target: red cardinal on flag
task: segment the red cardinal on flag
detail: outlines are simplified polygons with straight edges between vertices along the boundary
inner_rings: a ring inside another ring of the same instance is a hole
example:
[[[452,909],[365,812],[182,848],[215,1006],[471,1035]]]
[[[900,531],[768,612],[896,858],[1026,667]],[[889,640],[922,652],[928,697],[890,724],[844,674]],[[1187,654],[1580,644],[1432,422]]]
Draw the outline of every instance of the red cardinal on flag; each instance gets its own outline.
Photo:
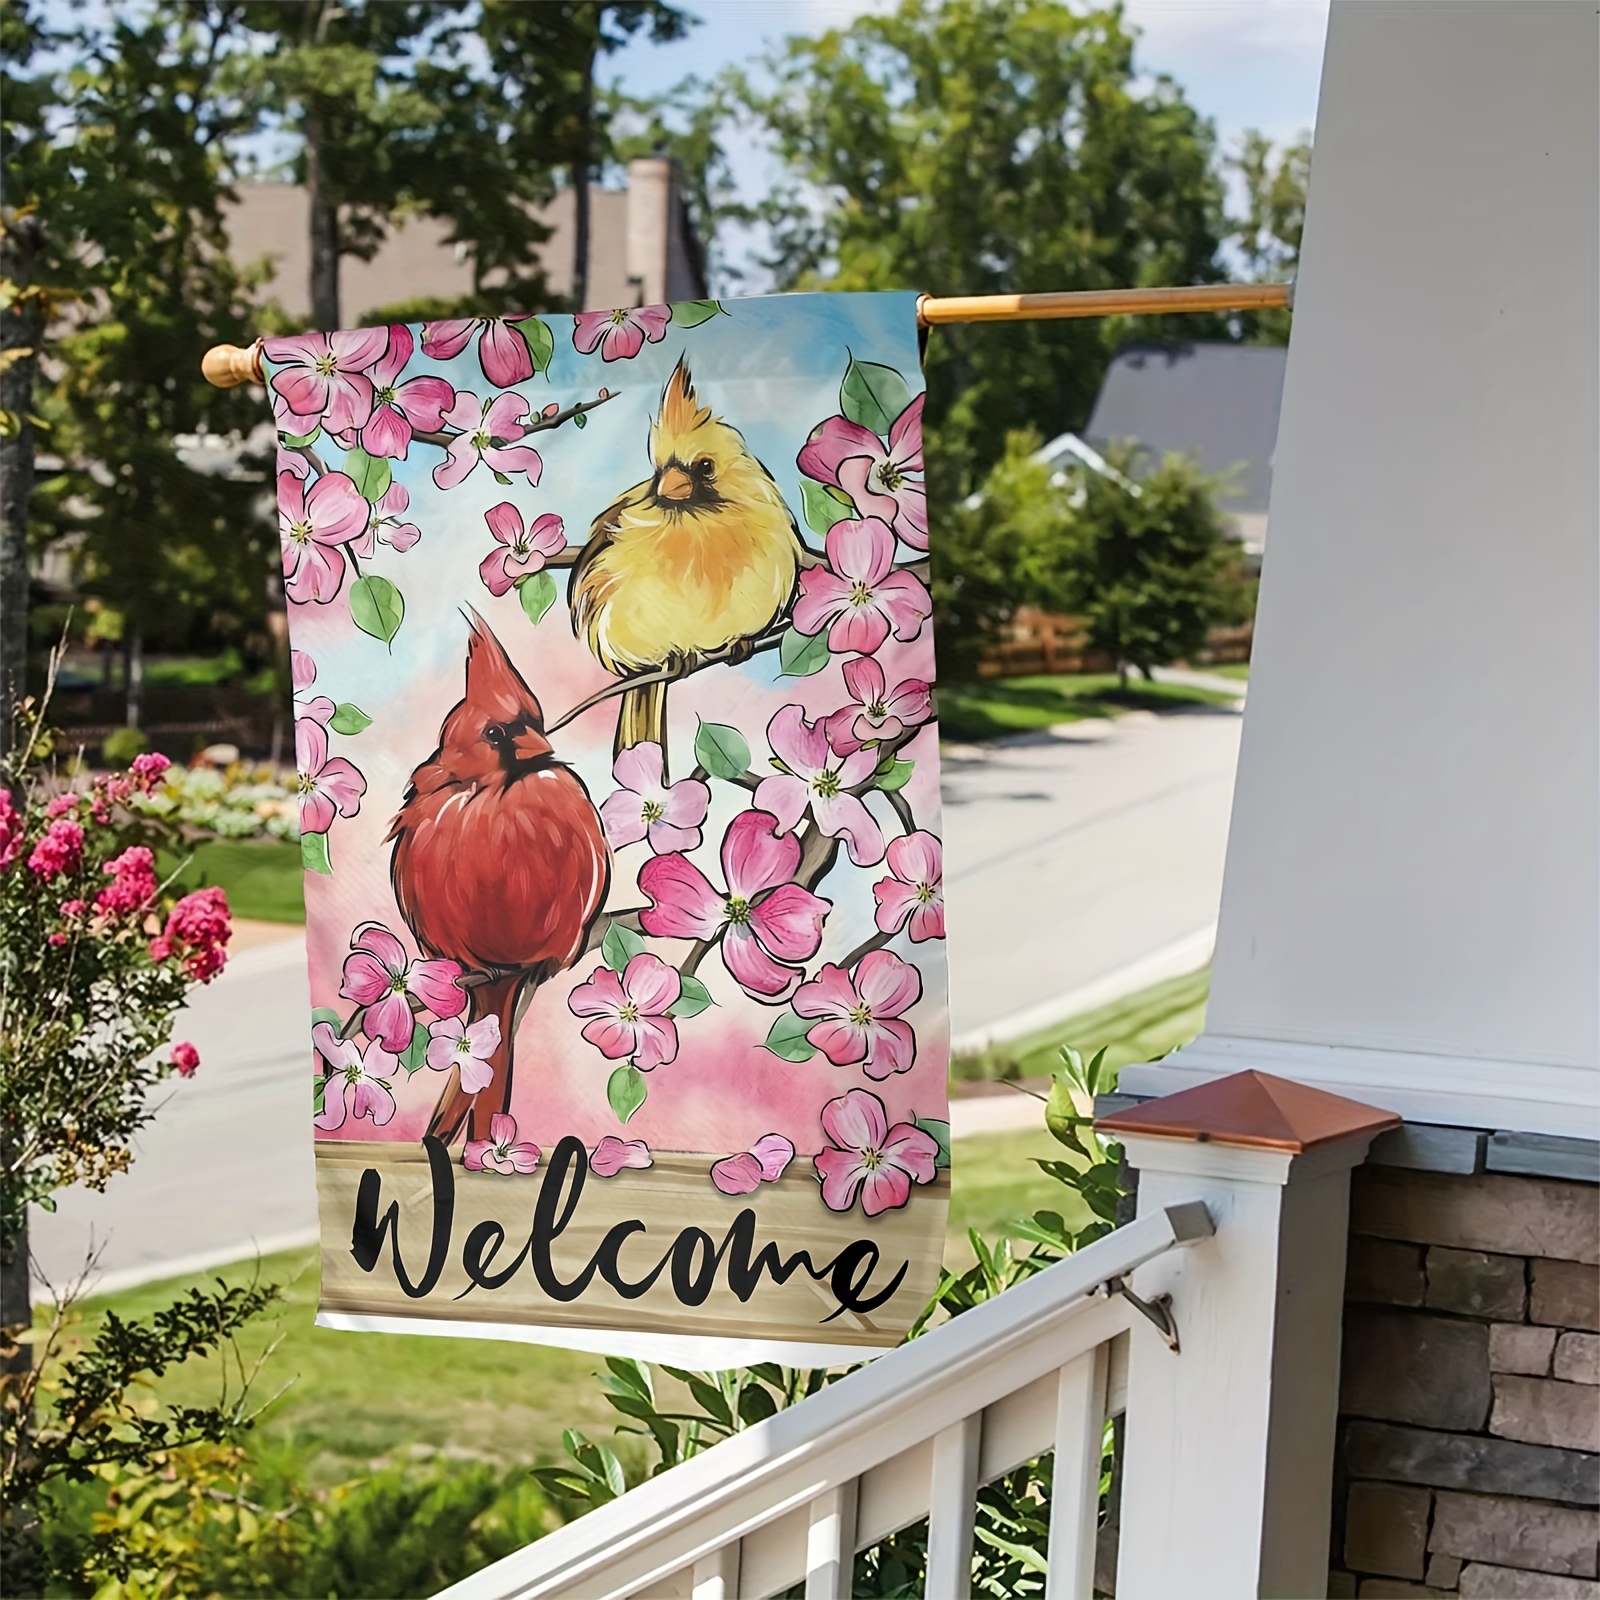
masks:
[[[438,749],[416,768],[388,837],[395,843],[390,876],[399,909],[425,956],[455,960],[478,983],[468,984],[470,1021],[496,1016],[501,1039],[492,1057],[493,1081],[475,1093],[466,1092],[454,1068],[427,1131],[449,1143],[465,1128],[469,1138],[488,1138],[490,1116],[510,1109],[513,1036],[520,994],[578,961],[609,888],[610,854],[599,815],[577,773],[556,759],[546,735],[541,705],[483,619],[470,612],[465,694],[442,721]]]

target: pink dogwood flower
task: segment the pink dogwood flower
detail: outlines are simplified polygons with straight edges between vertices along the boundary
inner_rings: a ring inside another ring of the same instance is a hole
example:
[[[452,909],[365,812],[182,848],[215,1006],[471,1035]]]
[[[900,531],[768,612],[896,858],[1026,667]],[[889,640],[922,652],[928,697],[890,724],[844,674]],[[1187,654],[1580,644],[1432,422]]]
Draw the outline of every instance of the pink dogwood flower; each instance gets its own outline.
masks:
[[[795,1147],[790,1139],[778,1134],[768,1134],[756,1141],[749,1151],[730,1156],[714,1164],[709,1172],[714,1185],[724,1194],[733,1195],[753,1192],[761,1182],[775,1182],[780,1178],[795,1155]]]
[[[511,1114],[497,1113],[490,1117],[490,1138],[482,1140],[469,1140],[465,1143],[462,1160],[463,1168],[473,1171],[491,1171],[506,1175],[526,1174],[535,1170],[541,1158],[540,1148],[530,1142],[516,1142],[517,1124]]]
[[[374,392],[371,414],[360,430],[360,447],[372,456],[405,459],[414,433],[439,431],[444,414],[454,404],[454,389],[444,379],[432,376],[418,376],[401,383],[397,382],[411,358],[415,342],[409,329],[403,325],[390,326],[388,348],[367,371]]]
[[[393,1078],[399,1067],[398,1056],[374,1040],[362,1051],[352,1039],[340,1039],[329,1022],[316,1023],[311,1033],[317,1051],[332,1069],[325,1079],[324,1110],[313,1118],[317,1128],[331,1132],[340,1129],[348,1116],[368,1117],[379,1127],[390,1121],[396,1109],[393,1094],[385,1080]]]
[[[783,833],[791,833],[808,805],[819,829],[828,837],[844,836],[852,860],[856,865],[873,865],[884,857],[883,833],[860,797],[848,791],[870,780],[878,763],[877,752],[859,747],[852,754],[840,756],[832,747],[823,721],[807,722],[799,705],[786,705],[775,714],[767,728],[777,773],[762,780],[755,793],[754,806],[775,816]]]
[[[715,889],[699,868],[678,852],[654,856],[639,873],[639,888],[654,904],[639,914],[643,931],[655,937],[720,940],[721,956],[728,971],[753,998],[775,1002],[787,997],[804,974],[795,970],[815,954],[821,942],[822,924],[833,904],[790,881],[800,863],[801,846],[793,833],[781,834],[776,817],[762,810],[747,810],[736,817],[722,840],[721,860],[728,887],[727,893]]]
[[[884,1103],[868,1091],[853,1089],[822,1107],[821,1122],[830,1144],[814,1157],[824,1204],[836,1212],[850,1211],[860,1195],[862,1211],[869,1217],[907,1205],[913,1184],[929,1184],[936,1178],[938,1146],[934,1137],[910,1123],[889,1124]]]
[[[679,973],[646,951],[632,957],[621,976],[605,966],[597,970],[589,982],[572,990],[568,1005],[576,1016],[593,1018],[582,1028],[582,1035],[609,1059],[631,1059],[642,1072],[673,1061],[679,1048],[676,1025],[668,1013],[682,993]]]
[[[633,308],[580,312],[576,314],[573,338],[575,347],[581,354],[592,354],[598,346],[603,361],[608,362],[634,358],[646,342],[657,343],[662,340],[671,319],[671,308],[665,304]]]
[[[327,729],[323,722],[311,715],[296,718],[295,731],[297,775],[296,784],[299,797],[302,833],[328,833],[336,814],[347,818],[356,815],[366,788],[365,778],[353,764],[343,757],[330,757]]]
[[[461,1089],[468,1094],[475,1094],[489,1085],[493,1079],[491,1058],[502,1042],[498,1017],[490,1015],[468,1025],[457,1015],[439,1018],[429,1026],[430,1040],[425,1053],[425,1064],[434,1071],[447,1071],[452,1067],[459,1067]]]
[[[375,388],[366,370],[382,359],[389,345],[390,329],[377,328],[320,334],[310,333],[266,340],[263,347],[266,358],[277,368],[270,381],[272,389],[282,398],[288,413],[286,431],[298,437],[314,432],[320,425],[332,433],[363,429],[372,414]]]
[[[836,1066],[859,1065],[868,1077],[877,1081],[910,1069],[915,1060],[915,1035],[902,1016],[921,997],[922,985],[918,969],[887,950],[875,950],[860,958],[853,981],[844,967],[826,963],[814,981],[801,985],[794,997],[793,1008],[800,1017],[819,1019],[805,1037]]]
[[[479,336],[477,352],[481,369],[487,381],[498,388],[505,389],[527,381],[534,376],[535,368],[527,340],[515,326],[526,317],[502,318],[448,319],[424,324],[421,343],[424,354],[439,360],[450,359],[461,352],[476,332]]]
[[[407,997],[414,995],[438,1018],[458,1017],[467,1004],[467,993],[457,985],[462,970],[455,961],[440,959],[411,959],[398,938],[380,923],[368,922],[359,926],[343,966],[342,996],[367,1009],[362,1029],[398,1056],[410,1046],[414,1029],[413,1013]]]
[[[863,655],[846,662],[843,667],[844,681],[855,702],[825,719],[828,741],[839,755],[849,755],[866,746],[896,739],[908,730],[924,724],[932,715],[931,690],[926,680],[906,679],[889,692],[884,672],[875,658]]]
[[[664,759],[661,745],[651,742],[631,746],[616,757],[612,775],[620,787],[599,807],[607,838],[615,850],[647,838],[653,853],[694,850],[701,842],[701,830],[709,805],[709,786],[695,779],[684,779],[669,786],[663,783]]]
[[[326,604],[334,599],[341,588],[346,564],[340,547],[362,537],[369,522],[369,505],[347,474],[325,473],[307,492],[303,481],[291,474],[278,475],[280,537],[287,598],[292,602]]]
[[[827,567],[811,567],[800,573],[800,595],[793,612],[794,627],[801,633],[812,637],[827,627],[829,648],[833,653],[873,654],[893,632],[897,639],[914,640],[932,611],[931,600],[924,585],[913,574],[893,569],[895,537],[889,526],[878,517],[837,523],[826,536]]]
[[[942,845],[934,835],[920,830],[892,841],[887,851],[887,863],[892,875],[872,885],[877,907],[874,920],[882,933],[896,933],[909,922],[909,936],[913,943],[945,937],[945,918],[942,888]]]
[[[541,514],[525,527],[521,513],[509,502],[502,502],[485,512],[485,522],[498,545],[479,564],[480,579],[494,596],[504,596],[519,579],[542,570],[548,559],[567,548],[563,519],[552,513]]]
[[[838,414],[816,427],[798,456],[798,469],[809,478],[838,488],[850,497],[859,516],[882,518],[899,538],[920,551],[929,548],[925,489],[921,479],[923,466],[921,418],[925,396],[918,395],[892,423],[887,444],[873,431]]]
[[[482,461],[500,481],[515,473],[526,473],[530,487],[538,485],[543,463],[536,449],[515,443],[526,433],[525,421],[531,411],[528,402],[516,393],[502,393],[483,403],[471,391],[458,391],[455,402],[443,420],[461,431],[449,442],[446,458],[433,469],[433,480],[439,489],[448,489],[464,481]]]
[[[589,1157],[589,1171],[600,1178],[611,1178],[623,1169],[647,1169],[653,1164],[648,1146],[643,1140],[626,1140],[609,1135],[601,1139]]]
[[[358,540],[352,542],[351,549],[360,560],[374,556],[378,544],[382,543],[402,553],[412,547],[421,537],[421,529],[413,523],[401,521],[409,507],[409,493],[404,486],[396,482],[391,484],[378,501],[371,503],[364,533]]]
[[[327,695],[318,695],[307,698],[305,692],[315,683],[317,672],[315,661],[307,652],[291,649],[291,673],[296,717],[309,719],[326,728],[337,710],[336,703]]]

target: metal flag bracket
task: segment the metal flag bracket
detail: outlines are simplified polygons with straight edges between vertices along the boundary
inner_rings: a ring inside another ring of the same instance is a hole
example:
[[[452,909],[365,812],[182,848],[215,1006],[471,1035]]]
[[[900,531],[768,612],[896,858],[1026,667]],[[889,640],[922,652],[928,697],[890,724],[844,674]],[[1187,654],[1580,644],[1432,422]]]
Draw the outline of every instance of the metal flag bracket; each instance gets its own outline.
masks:
[[[1144,1317],[1150,1322],[1170,1350],[1175,1354],[1180,1352],[1178,1328],[1172,1313],[1172,1300],[1169,1294],[1160,1294],[1149,1300],[1144,1299],[1132,1289],[1126,1277],[1119,1275],[1107,1280],[1096,1292],[1106,1296],[1119,1295],[1126,1300]]]

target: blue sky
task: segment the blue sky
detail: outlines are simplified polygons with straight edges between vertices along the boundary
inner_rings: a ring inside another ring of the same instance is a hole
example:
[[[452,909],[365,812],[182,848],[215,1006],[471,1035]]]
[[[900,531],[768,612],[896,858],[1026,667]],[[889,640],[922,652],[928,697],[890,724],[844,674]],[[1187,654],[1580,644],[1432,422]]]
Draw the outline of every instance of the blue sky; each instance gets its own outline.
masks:
[[[1200,111],[1214,121],[1224,148],[1230,148],[1243,130],[1254,127],[1280,143],[1314,126],[1328,0],[1126,0],[1125,13],[1141,35],[1139,62],[1146,71],[1173,76]],[[603,75],[632,95],[647,96],[664,92],[689,74],[710,78],[726,66],[748,64],[788,33],[816,34],[870,12],[889,9],[894,0],[682,0],[685,9],[702,20],[686,40],[664,46],[635,41],[610,57]],[[746,191],[760,191],[767,165],[760,151],[747,148],[734,153],[735,175]],[[763,285],[753,277],[742,290],[753,293]]]

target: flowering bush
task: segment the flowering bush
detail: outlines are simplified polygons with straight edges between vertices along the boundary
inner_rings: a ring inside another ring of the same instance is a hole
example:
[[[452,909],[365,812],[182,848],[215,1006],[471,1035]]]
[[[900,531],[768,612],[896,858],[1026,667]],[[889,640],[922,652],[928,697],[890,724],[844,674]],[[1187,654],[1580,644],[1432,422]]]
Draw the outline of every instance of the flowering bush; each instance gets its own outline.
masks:
[[[238,762],[227,768],[169,766],[164,769],[158,781],[128,797],[129,808],[140,817],[230,839],[266,837],[295,842],[300,838],[300,802],[295,790],[279,781],[270,767]],[[329,717],[335,714],[330,701]]]
[[[99,1189],[130,1162],[130,1138],[151,1116],[149,1089],[172,1073],[190,1077],[201,1063],[192,1044],[171,1041],[173,1017],[192,984],[211,981],[223,968],[231,928],[226,896],[214,887],[178,897],[157,875],[157,854],[181,846],[177,804],[169,804],[169,761],[158,754],[139,755],[128,770],[62,786],[43,759],[37,719],[12,765],[0,769],[0,1124],[4,1150],[0,1245],[8,1255],[21,1246],[29,1202],[50,1208],[52,1191],[78,1181]]]

